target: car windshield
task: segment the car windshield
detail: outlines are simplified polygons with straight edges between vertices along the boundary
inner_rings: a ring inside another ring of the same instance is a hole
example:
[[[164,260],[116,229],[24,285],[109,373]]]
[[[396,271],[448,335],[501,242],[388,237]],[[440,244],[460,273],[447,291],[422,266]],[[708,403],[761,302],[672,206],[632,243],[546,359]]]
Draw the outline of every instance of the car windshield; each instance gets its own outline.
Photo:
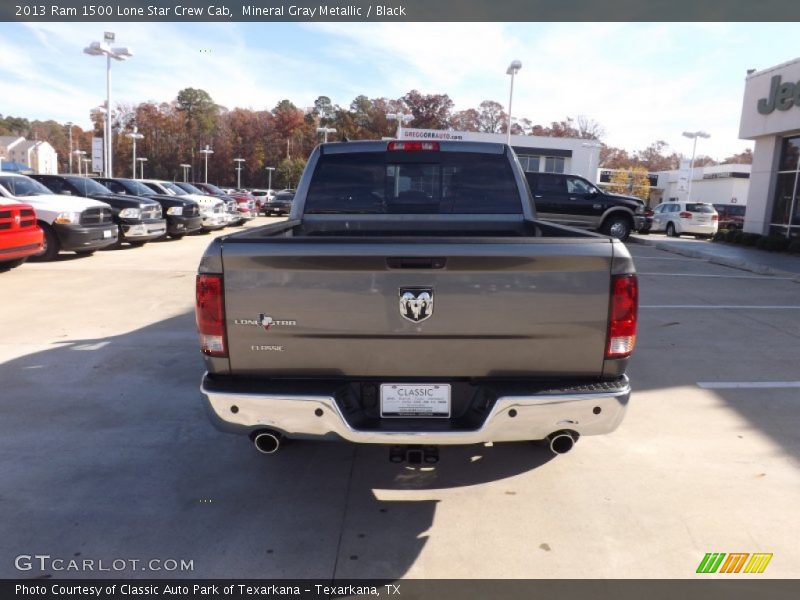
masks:
[[[0,176],[0,183],[8,193],[14,196],[20,197],[42,195],[44,194],[49,195],[53,194],[50,190],[40,183],[32,179],[25,177],[16,177]]]
[[[204,188],[205,187],[214,195],[223,195],[224,193],[220,188],[212,184],[204,184]],[[203,192],[197,191],[199,192],[197,193],[205,193]]]
[[[142,183],[138,181],[134,180],[118,180],[118,183],[124,187],[130,194],[140,196],[148,196],[153,194],[154,190],[148,187]]]
[[[416,152],[395,152],[389,151],[322,155],[314,172],[306,199],[306,213],[331,214],[344,213],[367,214],[384,213],[409,214],[521,214],[522,204],[511,166],[505,156],[481,153],[424,151]]]
[[[177,195],[186,195],[189,193],[182,189],[177,185],[171,182],[165,181],[159,182],[163,187]]]
[[[79,193],[84,196],[87,196],[91,194],[113,194],[110,190],[93,179],[77,177],[68,177],[67,180],[78,189]]]
[[[183,182],[176,182],[175,185],[183,190],[187,193],[202,195],[207,195],[205,192],[199,189],[191,184]]]
[[[294,194],[293,192],[282,192],[275,195],[274,200],[289,201],[293,200]]]
[[[686,208],[687,212],[700,213],[711,213],[716,212],[712,205],[708,204],[698,203],[687,203]]]

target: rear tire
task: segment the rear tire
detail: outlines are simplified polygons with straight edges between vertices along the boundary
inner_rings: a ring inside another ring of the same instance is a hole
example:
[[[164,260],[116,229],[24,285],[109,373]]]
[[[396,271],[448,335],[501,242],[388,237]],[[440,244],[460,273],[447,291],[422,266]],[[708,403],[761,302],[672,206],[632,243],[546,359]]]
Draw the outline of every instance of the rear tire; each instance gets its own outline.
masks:
[[[666,235],[669,237],[680,237],[680,235],[676,230],[674,224],[671,222],[667,224],[666,229]]]
[[[38,262],[51,261],[56,259],[60,251],[61,247],[60,242],[53,229],[46,223],[38,222],[43,232],[43,251],[39,254],[31,257],[31,260]]]
[[[632,225],[629,218],[622,216],[610,216],[603,224],[601,229],[604,234],[622,241],[626,241],[632,231]]]
[[[147,242],[139,241],[128,241],[129,244],[134,247],[140,247],[144,246]]]
[[[179,240],[183,238],[186,234],[169,234],[169,237],[174,240]]]
[[[75,250],[75,254],[82,256],[90,256],[92,255],[97,251],[93,249],[89,249],[87,250]]]

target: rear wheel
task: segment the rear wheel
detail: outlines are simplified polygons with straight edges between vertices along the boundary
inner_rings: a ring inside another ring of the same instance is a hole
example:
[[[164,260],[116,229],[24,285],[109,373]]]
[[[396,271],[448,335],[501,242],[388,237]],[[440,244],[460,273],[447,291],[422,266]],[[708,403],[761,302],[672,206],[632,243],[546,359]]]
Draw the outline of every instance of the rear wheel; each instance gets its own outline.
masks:
[[[92,255],[97,251],[94,249],[84,249],[80,250],[75,250],[75,253],[82,256],[88,256]]]
[[[169,237],[174,240],[179,240],[183,238],[186,234],[180,233],[182,234],[169,234]]]
[[[43,249],[41,253],[31,257],[31,260],[36,261],[50,261],[55,260],[61,250],[60,243],[53,229],[46,223],[38,222],[43,232]]]
[[[140,247],[144,246],[147,242],[139,241],[128,241],[129,244],[134,247]]]
[[[624,241],[629,237],[632,227],[630,220],[626,217],[621,215],[608,217],[601,228],[603,233],[617,239]]]
[[[677,237],[681,236],[677,232],[673,223],[672,224],[671,222],[667,224],[666,229],[666,235],[670,237]]]

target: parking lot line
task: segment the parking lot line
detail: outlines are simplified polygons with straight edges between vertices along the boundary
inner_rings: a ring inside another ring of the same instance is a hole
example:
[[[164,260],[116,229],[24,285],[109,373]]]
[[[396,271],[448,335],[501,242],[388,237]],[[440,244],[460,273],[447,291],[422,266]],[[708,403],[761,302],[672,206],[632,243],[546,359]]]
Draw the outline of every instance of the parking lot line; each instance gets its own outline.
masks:
[[[644,309],[730,309],[764,310],[800,309],[800,305],[759,305],[755,306],[749,305],[640,305],[639,308]]]
[[[754,389],[767,388],[771,389],[788,388],[800,388],[800,381],[775,381],[771,382],[697,382],[698,387],[705,389]]]
[[[794,280],[794,277],[781,277],[763,276],[741,275],[723,275],[701,274],[677,273],[640,272],[637,272],[638,275],[659,276],[690,277],[721,278],[746,279],[769,281],[778,280]]]

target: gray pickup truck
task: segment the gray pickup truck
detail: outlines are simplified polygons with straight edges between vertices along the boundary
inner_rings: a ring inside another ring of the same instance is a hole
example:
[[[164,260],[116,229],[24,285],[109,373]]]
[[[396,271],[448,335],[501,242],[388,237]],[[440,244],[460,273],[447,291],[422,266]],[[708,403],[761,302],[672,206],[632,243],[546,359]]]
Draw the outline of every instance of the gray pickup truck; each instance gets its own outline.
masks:
[[[625,370],[635,342],[638,288],[633,262],[623,243],[612,238],[537,220],[529,188],[513,150],[502,144],[459,142],[361,142],[321,144],[312,154],[300,181],[289,220],[214,239],[201,260],[196,288],[196,317],[206,369],[200,389],[213,422],[223,430],[249,435],[260,452],[275,453],[284,438],[342,439],[357,443],[389,444],[392,461],[436,462],[438,445],[534,440],[547,440],[556,454],[570,450],[579,436],[612,432],[622,420],[631,393]]]

